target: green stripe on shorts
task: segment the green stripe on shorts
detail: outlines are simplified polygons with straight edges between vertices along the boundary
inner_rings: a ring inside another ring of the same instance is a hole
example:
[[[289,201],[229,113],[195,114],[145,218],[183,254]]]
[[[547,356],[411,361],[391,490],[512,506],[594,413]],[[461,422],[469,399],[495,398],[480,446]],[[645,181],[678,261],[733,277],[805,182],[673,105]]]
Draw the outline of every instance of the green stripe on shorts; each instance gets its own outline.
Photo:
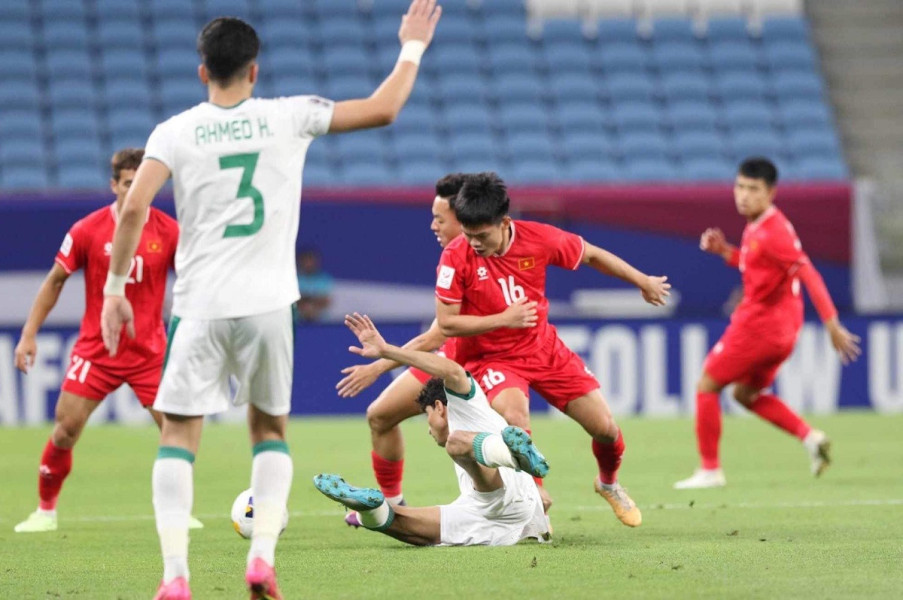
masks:
[[[166,365],[167,365],[174,336],[181,320],[180,317],[173,315],[170,322],[167,334],[167,341],[164,358],[163,370],[165,371]]]

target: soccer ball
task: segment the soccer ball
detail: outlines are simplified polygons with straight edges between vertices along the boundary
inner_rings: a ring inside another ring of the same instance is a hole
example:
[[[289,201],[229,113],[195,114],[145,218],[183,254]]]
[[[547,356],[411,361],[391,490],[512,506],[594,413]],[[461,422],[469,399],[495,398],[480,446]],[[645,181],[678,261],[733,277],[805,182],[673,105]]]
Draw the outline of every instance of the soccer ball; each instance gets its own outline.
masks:
[[[235,500],[232,506],[231,513],[232,524],[236,532],[244,538],[248,539],[252,536],[254,511],[252,493],[252,489],[247,489],[240,493]],[[283,517],[282,527],[280,533],[284,532],[287,526],[289,516],[286,508]]]

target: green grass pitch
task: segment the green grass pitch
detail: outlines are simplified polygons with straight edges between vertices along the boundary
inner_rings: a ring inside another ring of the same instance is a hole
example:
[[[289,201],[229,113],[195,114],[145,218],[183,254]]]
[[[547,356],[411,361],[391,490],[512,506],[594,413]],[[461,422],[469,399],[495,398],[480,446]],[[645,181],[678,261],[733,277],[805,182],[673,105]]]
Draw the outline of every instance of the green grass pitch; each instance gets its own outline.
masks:
[[[834,464],[819,481],[809,476],[807,455],[795,440],[754,418],[725,418],[723,450],[727,489],[674,492],[672,482],[689,475],[696,461],[690,420],[622,420],[628,448],[620,478],[644,512],[643,526],[633,530],[619,524],[603,501],[592,492],[594,465],[587,436],[569,420],[536,419],[534,437],[553,467],[546,484],[553,497],[554,544],[525,543],[509,548],[412,548],[379,534],[345,527],[342,508],[317,493],[310,481],[320,471],[338,472],[356,485],[371,485],[368,429],[363,419],[294,420],[289,431],[295,466],[290,525],[279,544],[277,566],[285,598],[563,598],[899,598],[903,593],[903,416],[847,413],[812,419],[834,439]],[[0,489],[0,599],[150,599],[162,572],[151,507],[150,476],[157,438],[155,429],[102,426],[87,429],[75,453],[74,469],[63,490],[59,508],[60,530],[50,534],[13,534],[12,527],[35,507],[37,462],[49,429],[10,429],[0,432],[3,473]],[[195,512],[207,527],[192,534],[190,563],[194,598],[244,598],[243,577],[247,543],[232,531],[228,514],[233,499],[249,481],[250,455],[245,429],[235,425],[207,426],[195,470]],[[410,504],[448,503],[458,495],[450,461],[428,436],[423,418],[404,424],[407,447],[405,493]]]

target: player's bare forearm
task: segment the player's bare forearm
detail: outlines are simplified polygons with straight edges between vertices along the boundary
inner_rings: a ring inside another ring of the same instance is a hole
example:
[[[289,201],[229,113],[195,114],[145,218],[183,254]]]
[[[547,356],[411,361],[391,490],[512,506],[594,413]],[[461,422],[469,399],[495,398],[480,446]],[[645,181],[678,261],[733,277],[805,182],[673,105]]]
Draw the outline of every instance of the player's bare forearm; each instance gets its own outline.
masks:
[[[442,332],[435,318],[429,329],[425,332],[408,341],[402,348],[409,350],[428,352],[434,351],[441,347],[447,338]],[[383,374],[404,365],[398,362],[385,359],[379,359],[373,363],[375,368],[379,369],[380,373]]]
[[[447,388],[457,393],[466,394],[470,392],[470,382],[466,372],[463,367],[451,360],[433,353],[406,349],[387,344],[379,350],[381,357],[414,367],[439,378],[443,379]]]
[[[441,333],[447,337],[469,337],[492,331],[501,328],[505,326],[502,317],[503,313],[486,316],[464,315],[448,315],[438,318]]]
[[[642,289],[646,282],[647,276],[619,257],[603,249],[586,243],[586,249],[584,256],[583,263],[604,274],[615,277],[632,284],[641,289]]]
[[[398,62],[392,72],[374,92],[371,96],[365,99],[348,100],[336,103],[329,130],[330,134],[385,126],[393,123],[410,96],[418,71],[418,66],[410,62]]]
[[[137,248],[148,209],[156,194],[170,176],[169,168],[160,161],[153,159],[146,159],[140,165],[119,214],[113,240],[113,244],[109,271],[114,274],[122,276],[127,275],[131,259]]]
[[[70,275],[56,263],[42,283],[30,310],[27,320],[23,327],[22,332],[22,337],[34,337],[38,332],[49,314],[57,302],[66,280]]]

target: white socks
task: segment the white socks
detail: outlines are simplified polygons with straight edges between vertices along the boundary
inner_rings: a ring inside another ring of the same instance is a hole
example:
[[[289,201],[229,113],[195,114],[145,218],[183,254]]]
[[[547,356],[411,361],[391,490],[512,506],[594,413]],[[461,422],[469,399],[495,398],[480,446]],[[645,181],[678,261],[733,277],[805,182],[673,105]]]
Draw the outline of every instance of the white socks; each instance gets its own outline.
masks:
[[[358,511],[360,519],[361,525],[368,529],[381,531],[387,528],[391,524],[394,519],[394,512],[388,502],[384,500],[379,507],[370,510]]]
[[[473,447],[476,460],[481,464],[490,468],[507,467],[517,470],[520,468],[500,434],[478,433],[473,440]]]
[[[164,446],[159,449],[158,458],[154,464],[152,476],[153,502],[164,565],[163,582],[167,583],[178,577],[188,578],[188,524],[193,502],[193,467],[194,455],[183,448]]]
[[[259,443],[254,446],[254,456],[252,466],[251,484],[254,510],[251,547],[248,556],[248,564],[255,558],[260,558],[273,567],[275,560],[275,549],[278,538],[281,532],[293,475],[293,467],[287,444],[283,441],[272,440]]]

